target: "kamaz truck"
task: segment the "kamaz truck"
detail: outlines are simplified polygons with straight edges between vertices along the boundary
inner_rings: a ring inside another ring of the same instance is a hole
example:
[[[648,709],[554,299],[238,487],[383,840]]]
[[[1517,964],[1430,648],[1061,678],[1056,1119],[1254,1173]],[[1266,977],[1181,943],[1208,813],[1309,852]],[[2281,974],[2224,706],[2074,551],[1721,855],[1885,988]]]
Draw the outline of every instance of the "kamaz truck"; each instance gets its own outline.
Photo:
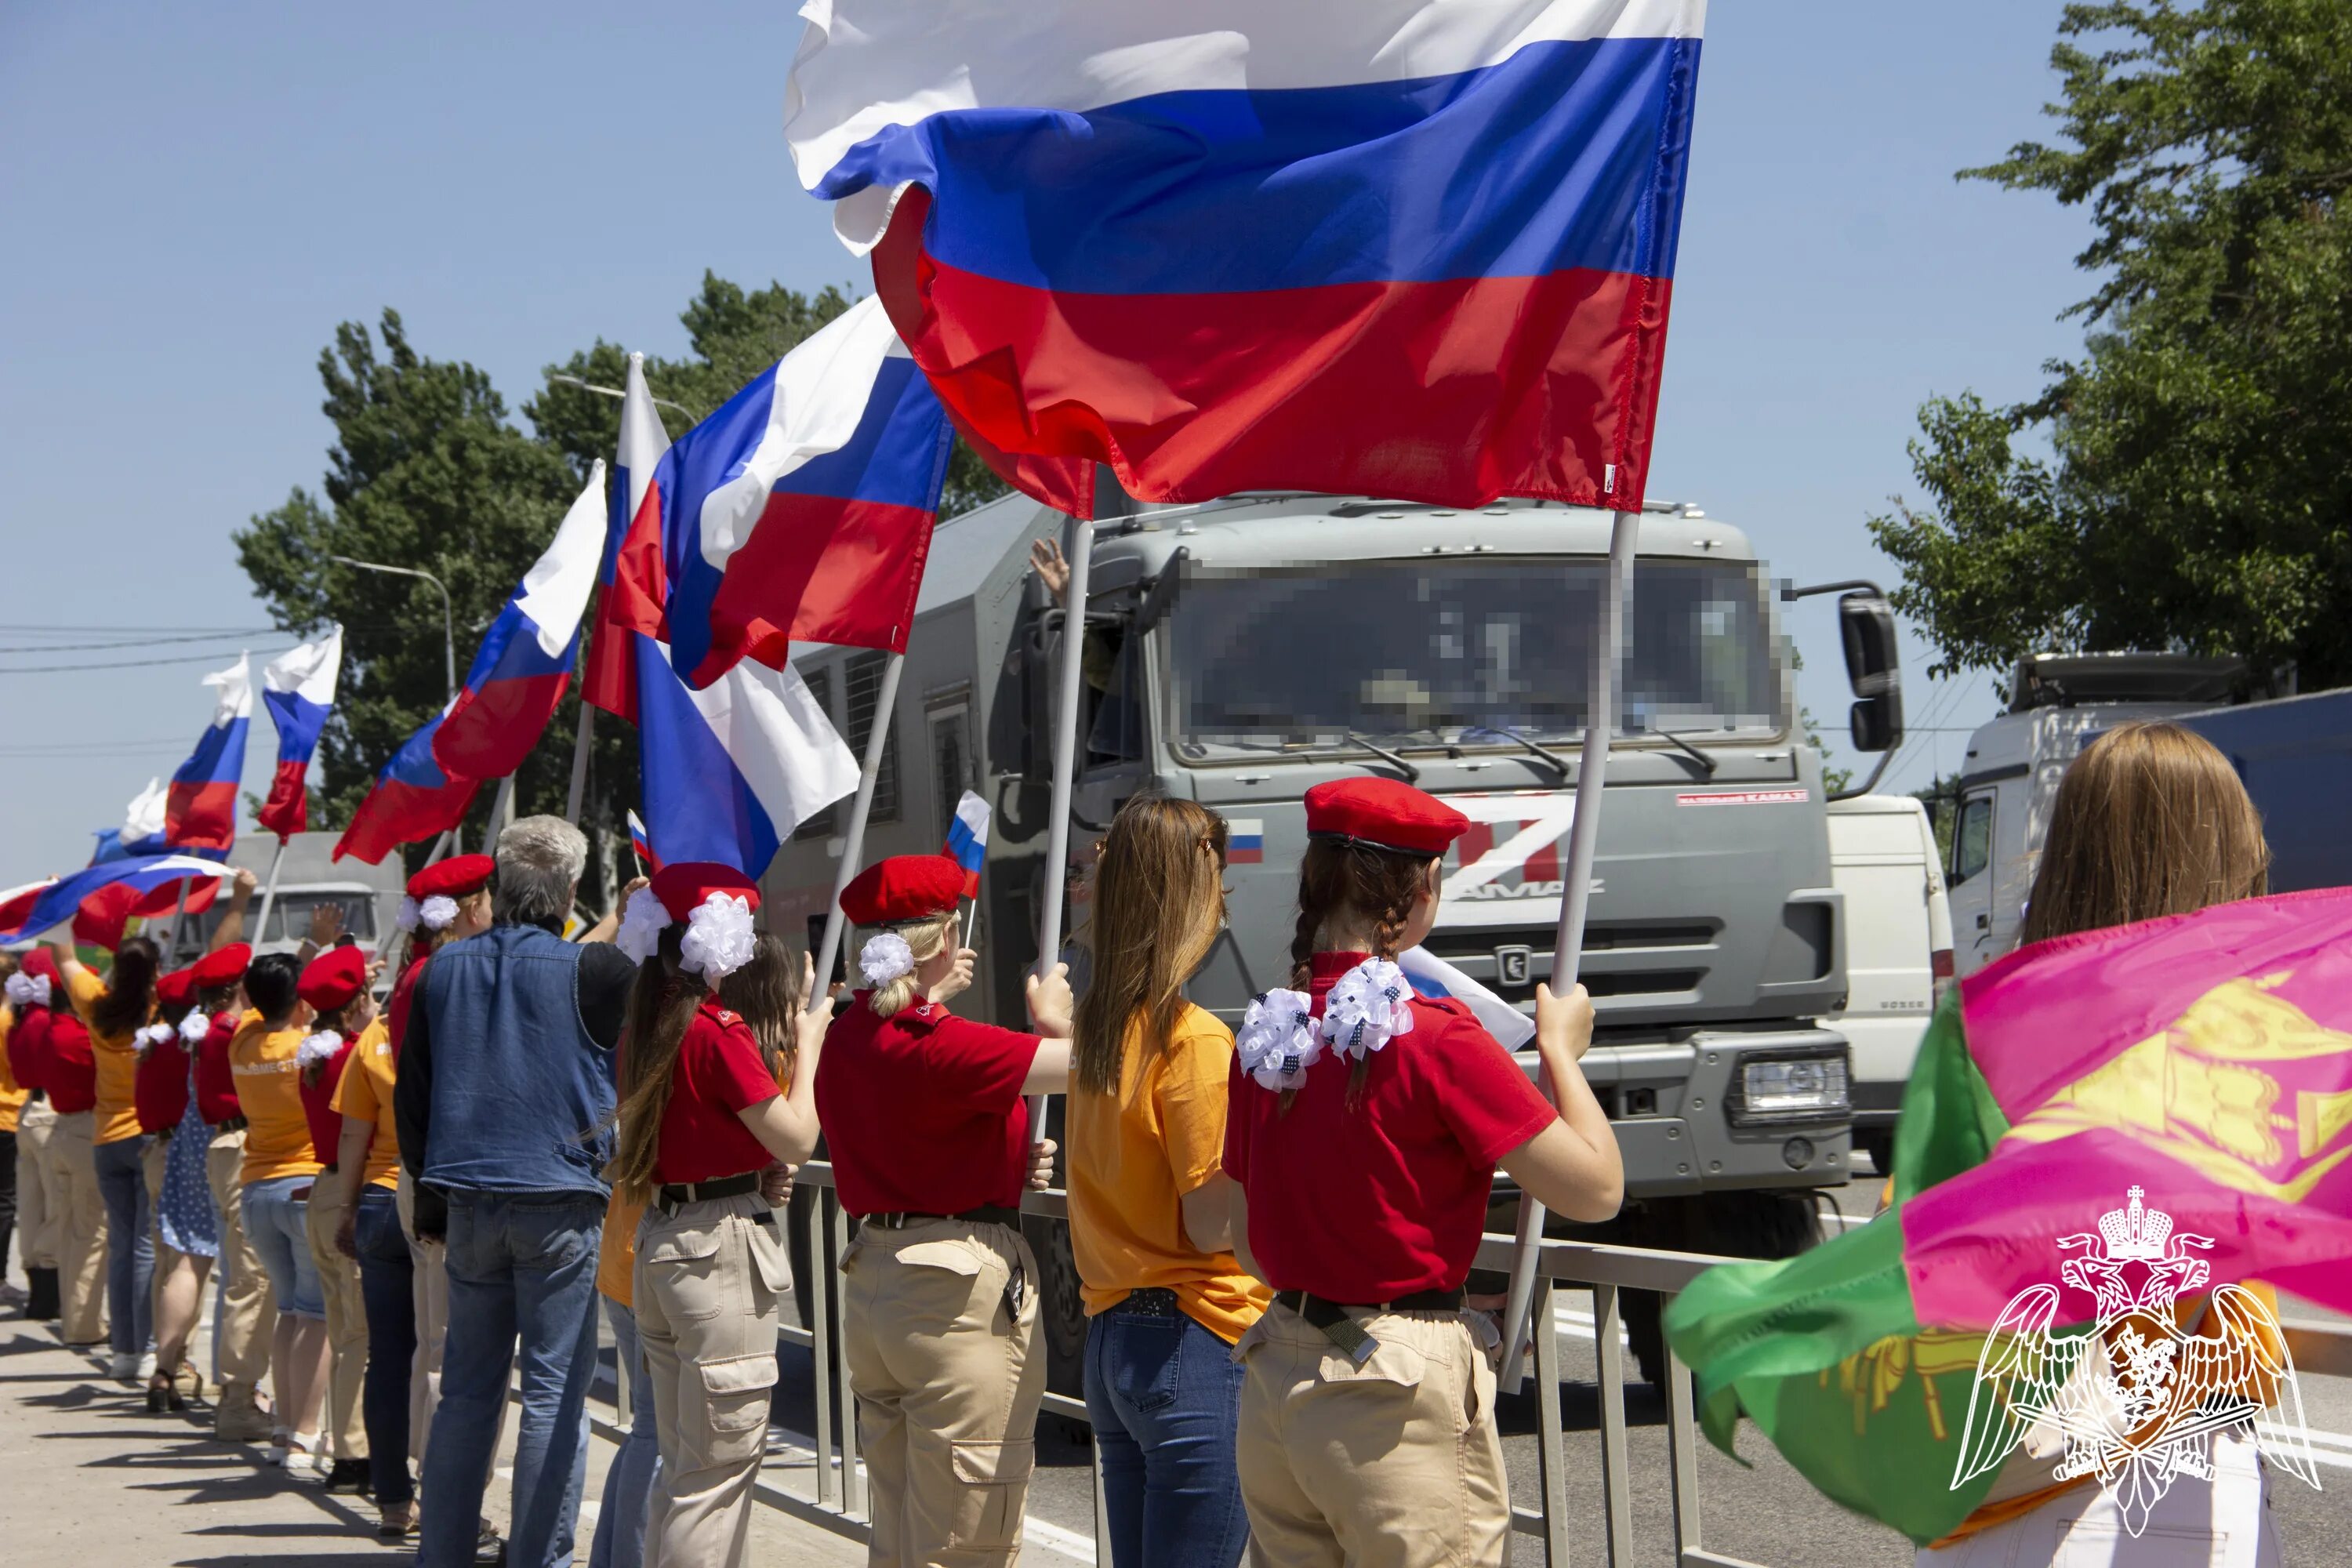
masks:
[[[1085,703],[1073,806],[1069,929],[1081,984],[1087,853],[1123,800],[1146,790],[1196,799],[1229,824],[1229,927],[1189,993],[1231,1024],[1255,993],[1287,982],[1306,791],[1325,780],[1383,773],[1442,795],[1475,823],[1445,862],[1442,911],[1428,948],[1526,1010],[1549,973],[1611,528],[1609,513],[1518,500],[1468,511],[1366,498],[1265,492],[1098,521],[1082,620]],[[1653,504],[1643,514],[1580,973],[1600,1015],[1585,1072],[1614,1121],[1627,1166],[1627,1211],[1596,1236],[1637,1244],[1780,1257],[1816,1237],[1814,1193],[1849,1176],[1848,1043],[1822,1023],[1846,994],[1844,909],[1832,876],[1821,753],[1802,734],[1775,595],[1744,534],[1693,508]],[[1063,517],[1013,495],[938,526],[882,759],[863,858],[939,850],[961,793],[975,789],[993,810],[976,922],[980,978],[958,1011],[1017,1026],[1043,900],[1058,655],[1073,621],[1030,566],[1032,542],[1058,536]],[[844,844],[846,802],[801,826],[767,874],[770,918],[820,929]],[[870,738],[887,654],[827,647],[796,649],[795,665],[856,752]],[[1055,1387],[1074,1387],[1085,1327],[1066,1237],[1037,1234]],[[1891,619],[1879,600],[1843,617],[1858,692],[1892,682]],[[1629,1325],[1645,1373],[1663,1365],[1654,1316]],[[1857,704],[1856,740],[1876,729],[1895,698]],[[1510,1229],[1517,1194],[1498,1181],[1495,1226]]]

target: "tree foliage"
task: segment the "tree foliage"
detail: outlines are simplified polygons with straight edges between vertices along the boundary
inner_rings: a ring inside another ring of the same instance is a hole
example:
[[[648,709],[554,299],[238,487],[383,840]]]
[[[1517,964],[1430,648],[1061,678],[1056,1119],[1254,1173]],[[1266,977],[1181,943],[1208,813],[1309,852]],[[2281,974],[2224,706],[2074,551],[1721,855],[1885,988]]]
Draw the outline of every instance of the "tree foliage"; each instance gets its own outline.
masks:
[[[1937,671],[2004,668],[2036,649],[2165,648],[2242,653],[2264,668],[2294,661],[2306,687],[2352,682],[2352,6],[2342,0],[2120,0],[2067,6],[2052,61],[2063,82],[2060,143],[2022,142],[2000,163],[1961,174],[2088,209],[2095,235],[2076,260],[2096,285],[2071,311],[2087,324],[2082,354],[2044,367],[2051,379],[2037,399],[2003,408],[1968,392],[1925,404],[1911,461],[1932,504],[1872,520],[1872,532],[1906,574],[1896,604],[1923,623],[1938,649]]]
[[[551,366],[515,423],[486,374],[466,362],[431,360],[414,348],[399,313],[386,309],[374,335],[362,323],[344,322],[319,361],[335,438],[319,491],[300,489],[235,535],[241,563],[282,628],[306,634],[338,620],[346,627],[346,658],[336,711],[320,743],[313,822],[340,829],[394,751],[447,699],[442,598],[428,583],[336,564],[336,555],[430,572],[448,586],[460,677],[483,630],[547,542],[595,460],[616,449],[620,401],[553,377],[618,389],[626,376],[625,350],[602,340]],[[689,347],[682,357],[647,357],[646,376],[671,435],[677,436],[853,302],[834,287],[808,295],[775,284],[754,291],[709,273],[682,314]],[[635,737],[630,726],[605,716],[596,723],[583,826],[602,837],[609,868],[623,812],[637,800]],[[518,812],[562,811],[567,797],[579,710],[575,685],[517,777]],[[942,510],[952,512],[1003,492],[1003,487],[960,445]],[[483,788],[465,832],[478,843],[494,791]]]

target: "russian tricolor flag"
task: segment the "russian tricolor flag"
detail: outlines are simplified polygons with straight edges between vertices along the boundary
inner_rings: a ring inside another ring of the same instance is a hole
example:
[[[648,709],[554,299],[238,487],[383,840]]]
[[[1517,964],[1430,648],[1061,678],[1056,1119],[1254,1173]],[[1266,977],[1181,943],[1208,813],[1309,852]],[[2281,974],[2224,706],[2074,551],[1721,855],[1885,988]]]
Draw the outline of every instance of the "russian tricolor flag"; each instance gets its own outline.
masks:
[[[335,860],[348,855],[376,865],[396,846],[434,837],[461,822],[479,785],[476,778],[447,774],[435,758],[435,738],[446,720],[446,710],[414,732],[379,773],[376,784],[362,801],[331,854]]]
[[[88,899],[100,898],[100,908],[112,911],[114,937],[118,942],[121,923],[134,909],[138,895],[151,894],[193,878],[214,882],[227,874],[218,862],[186,854],[168,853],[121,858],[90,867],[42,887],[28,907],[20,908],[21,889],[9,897],[8,908],[14,922],[0,929],[0,942],[12,942],[51,929],[75,918]]]
[[[661,869],[661,862],[651,847],[650,837],[642,820],[635,810],[629,810],[626,816],[633,854],[645,875],[650,876]]]
[[[660,563],[662,488],[657,475],[672,443],[643,374],[643,353],[629,354],[605,544],[598,578],[602,590],[583,687],[583,700],[625,719],[635,720],[634,635],[639,628],[658,635],[662,625],[664,572]],[[620,570],[625,552],[631,556],[628,571]]]
[[[225,852],[234,846],[236,797],[242,775],[252,703],[249,661],[243,654],[235,667],[204,677],[204,684],[219,691],[214,717],[188,760],[174,773],[167,793],[163,836],[173,848]]]
[[[877,300],[867,299],[828,323],[673,445],[658,464],[651,497],[617,548],[611,614],[633,616],[632,628],[667,642],[678,672],[694,687],[707,686],[743,658],[782,669],[796,641],[905,650],[953,437],[944,414]]]
[[[836,231],[873,265],[877,293],[937,393],[980,450],[1032,458],[999,471],[1055,508],[1089,515],[1088,461],[1108,462],[1135,497],[1191,501],[1267,487],[1357,492],[1466,507],[1507,494],[1631,510],[1643,500],[1675,258],[1706,0],[804,0],[808,27],[787,84],[787,135],[802,183],[835,205]]]
[[[474,779],[500,778],[513,773],[537,744],[570,681],[577,656],[581,621],[594,585],[606,531],[605,464],[598,458],[585,485],[562,520],[550,546],[531,567],[486,633],[460,691],[432,742],[434,759],[447,773]]]
[[[644,854],[651,864],[706,862],[730,865],[756,879],[764,871],[782,840],[813,813],[853,792],[858,783],[858,764],[796,671],[744,661],[702,690],[690,689],[673,671],[668,648],[641,635],[636,637],[638,718],[646,830]]]
[[[992,813],[987,802],[975,793],[968,790],[961,795],[941,853],[958,862],[965,871],[964,898],[975,898],[981,887],[981,873],[984,863]]]
[[[1431,998],[1454,998],[1467,1004],[1475,1017],[1507,1050],[1519,1050],[1534,1038],[1534,1021],[1452,964],[1416,946],[1399,954],[1397,961],[1409,984],[1422,996]]]
[[[284,840],[307,827],[307,771],[334,700],[342,650],[342,628],[336,625],[319,641],[297,645],[264,668],[262,700],[279,737],[277,766],[268,797],[257,815],[257,825]]]
[[[127,857],[158,854],[166,850],[165,828],[169,794],[160,779],[152,778],[147,785],[127,806],[124,826],[109,841],[109,834],[100,832],[99,847],[90,863]]]

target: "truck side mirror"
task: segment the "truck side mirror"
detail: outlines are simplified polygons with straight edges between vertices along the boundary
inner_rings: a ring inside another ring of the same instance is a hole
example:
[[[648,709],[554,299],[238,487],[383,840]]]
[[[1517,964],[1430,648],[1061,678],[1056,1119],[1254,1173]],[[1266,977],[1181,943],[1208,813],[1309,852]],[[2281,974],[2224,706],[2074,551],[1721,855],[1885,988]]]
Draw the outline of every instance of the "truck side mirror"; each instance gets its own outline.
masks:
[[[1839,607],[1843,649],[1852,690],[1857,700],[1850,710],[1850,738],[1856,751],[1883,753],[1900,744],[1905,731],[1894,611],[1884,596],[1871,590],[1842,594]]]
[[[1024,721],[1021,745],[1020,772],[1026,782],[1049,784],[1052,774],[1052,744],[1055,700],[1055,654],[1066,616],[1059,606],[1049,606],[1032,615],[1024,626],[1020,647],[1020,679],[1021,710]]]

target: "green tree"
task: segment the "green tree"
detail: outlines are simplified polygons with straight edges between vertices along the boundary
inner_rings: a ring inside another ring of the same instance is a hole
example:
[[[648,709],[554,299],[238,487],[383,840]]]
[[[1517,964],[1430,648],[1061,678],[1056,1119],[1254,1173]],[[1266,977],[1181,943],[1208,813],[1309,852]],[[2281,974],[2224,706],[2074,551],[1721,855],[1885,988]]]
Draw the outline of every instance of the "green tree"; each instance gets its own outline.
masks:
[[[2124,0],[2067,6],[2052,61],[2062,79],[2061,143],[2021,142],[2002,162],[1961,174],[2089,209],[2095,237],[2076,261],[2096,285],[2071,311],[2087,325],[2080,357],[2051,363],[2039,397],[2002,408],[1968,392],[1925,404],[1911,461],[1931,503],[1872,520],[1874,537],[1906,570],[1896,605],[1924,626],[1939,652],[1935,672],[2005,668],[2036,649],[2162,648],[2242,653],[2264,668],[2294,660],[2307,687],[2352,682],[2352,9],[2342,0]]]

